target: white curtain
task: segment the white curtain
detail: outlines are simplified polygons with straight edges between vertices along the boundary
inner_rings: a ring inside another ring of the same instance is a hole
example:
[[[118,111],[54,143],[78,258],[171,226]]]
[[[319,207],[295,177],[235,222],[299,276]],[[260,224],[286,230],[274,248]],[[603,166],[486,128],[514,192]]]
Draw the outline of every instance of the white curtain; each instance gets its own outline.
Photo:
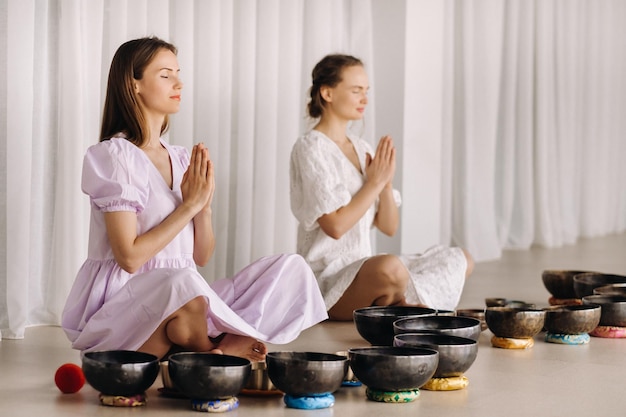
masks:
[[[534,244],[553,246],[575,242],[579,237],[621,232],[626,228],[626,150],[624,109],[626,105],[626,2],[619,0],[59,0],[0,0],[0,154],[2,178],[0,198],[0,257],[0,330],[5,338],[22,338],[26,326],[57,323],[74,276],[86,256],[89,210],[87,198],[79,191],[82,157],[86,147],[97,141],[108,68],[115,49],[126,40],[153,34],[177,44],[184,85],[181,112],[173,117],[168,141],[188,147],[200,140],[209,146],[218,176],[213,218],[219,243],[211,263],[201,270],[208,281],[231,274],[262,255],[295,251],[296,224],[289,208],[288,165],[291,145],[311,125],[304,113],[312,66],[326,53],[346,52],[362,58],[371,79],[370,104],[364,121],[353,128],[373,143],[383,134],[392,133],[399,151],[396,185],[404,195],[401,231],[392,239],[377,236],[380,250],[414,253],[436,243],[465,245],[480,260],[497,258],[504,248],[527,248]]]
[[[446,97],[446,125],[452,128],[445,140],[452,143],[453,153],[444,156],[452,165],[452,193],[448,194],[452,207],[451,230],[452,240],[468,247],[479,260],[499,257],[502,248],[527,248],[532,245],[555,246],[572,243],[582,236],[590,237],[623,231],[626,218],[625,155],[626,109],[625,34],[626,2],[619,0],[508,0],[471,0],[454,3],[447,11],[450,24],[446,31],[453,40],[449,66],[453,72],[445,84],[453,87]]]

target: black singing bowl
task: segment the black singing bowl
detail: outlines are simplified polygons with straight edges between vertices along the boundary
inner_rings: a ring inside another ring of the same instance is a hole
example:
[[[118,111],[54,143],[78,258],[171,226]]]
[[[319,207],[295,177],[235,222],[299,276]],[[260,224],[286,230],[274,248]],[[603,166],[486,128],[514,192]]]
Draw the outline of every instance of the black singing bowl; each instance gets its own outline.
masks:
[[[473,308],[475,309],[469,308],[471,309],[460,309],[456,310],[456,315],[464,317],[471,317],[479,320],[481,324],[481,330],[483,331],[487,329],[487,326],[485,320],[485,309]]]
[[[589,272],[581,274],[575,275],[573,279],[574,283],[574,289],[578,298],[582,298],[586,296],[592,295],[595,288],[611,284],[626,283],[626,276],[593,272]]]
[[[437,368],[439,360],[439,354],[436,350],[428,348],[390,347],[383,346],[379,347],[349,348],[350,366],[357,379],[368,387],[375,390],[390,391],[403,391],[417,389],[424,385],[434,374]]]
[[[495,336],[506,338],[532,338],[542,330],[544,326],[546,313],[544,310],[502,307],[487,307],[485,314],[485,319],[489,328]]]
[[[458,377],[468,370],[475,360],[478,352],[478,345],[476,341],[472,339],[442,334],[419,334],[406,333],[394,336],[394,346],[399,347],[425,347],[434,349],[439,352],[439,360],[438,365],[433,377],[438,378]]]
[[[360,335],[372,345],[385,346],[392,346],[394,334],[393,322],[400,318],[407,317],[434,316],[438,310],[423,307],[401,306],[374,306],[358,309],[353,312],[353,316],[357,331]]]
[[[410,333],[437,333],[469,338],[477,341],[481,332],[481,323],[479,319],[461,316],[427,316],[425,317],[409,317],[396,320],[393,324],[395,334]]]
[[[141,352],[121,350],[86,352],[82,357],[82,370],[88,383],[96,390],[105,395],[124,396],[132,396],[144,393],[154,382],[158,376],[159,368],[158,358],[153,355]]]
[[[496,297],[485,298],[485,303],[487,307],[502,307],[519,308],[532,309],[536,308],[535,304],[525,302],[525,301],[509,299],[506,298]]]
[[[586,273],[592,271],[566,270],[544,270],[542,273],[542,280],[545,287],[550,294],[557,299],[573,299],[578,298],[574,289],[574,283],[573,279],[575,275]]]
[[[584,305],[601,305],[601,312],[599,324],[601,326],[607,326],[626,327],[626,296],[616,295],[590,295],[592,296],[587,296],[582,299]]]
[[[595,287],[593,291],[594,295],[621,295],[626,296],[626,283],[622,283],[620,284],[611,284],[599,287]]]
[[[266,357],[268,375],[275,387],[287,394],[294,396],[309,396],[319,394],[331,393],[339,389],[349,368],[348,357],[334,354],[313,352],[284,352],[269,352]]]
[[[599,305],[568,305],[564,306],[556,306],[545,308],[546,314],[544,327],[549,333],[556,334],[568,334],[573,335],[578,334],[589,333],[598,326],[601,316],[601,309]]]
[[[199,400],[214,400],[232,397],[240,392],[247,382],[251,371],[251,362],[247,359],[235,356],[196,352],[182,352],[173,354],[169,358],[169,374],[175,388],[189,398]]]

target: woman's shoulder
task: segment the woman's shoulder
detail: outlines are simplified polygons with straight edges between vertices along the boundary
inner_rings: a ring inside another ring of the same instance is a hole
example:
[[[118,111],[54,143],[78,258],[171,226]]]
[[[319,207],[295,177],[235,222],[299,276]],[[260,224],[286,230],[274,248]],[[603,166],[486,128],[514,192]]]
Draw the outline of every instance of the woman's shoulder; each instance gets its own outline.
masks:
[[[294,145],[294,149],[307,149],[326,148],[333,142],[322,133],[315,130],[311,130],[306,133],[297,139]]]
[[[88,148],[85,154],[84,163],[87,166],[94,166],[100,169],[119,167],[123,166],[129,169],[142,170],[149,161],[137,146],[125,138],[116,136],[92,145]]]
[[[115,136],[110,138],[92,145],[88,149],[88,153],[100,152],[117,153],[136,153],[139,149],[137,146],[128,140],[123,136]]]

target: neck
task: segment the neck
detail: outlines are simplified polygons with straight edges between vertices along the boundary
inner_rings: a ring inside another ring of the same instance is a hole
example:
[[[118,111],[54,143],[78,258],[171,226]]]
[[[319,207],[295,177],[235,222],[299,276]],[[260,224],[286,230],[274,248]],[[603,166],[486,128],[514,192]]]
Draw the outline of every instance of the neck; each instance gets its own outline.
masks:
[[[161,128],[164,122],[164,115],[159,117],[147,117],[148,124],[149,130],[149,135],[147,139],[144,143],[142,147],[147,148],[156,148],[161,147],[160,140],[161,132]]]
[[[322,116],[319,122],[314,128],[314,129],[319,131],[335,142],[339,144],[345,143],[347,140],[346,133],[348,122],[347,120],[340,120],[340,119]]]

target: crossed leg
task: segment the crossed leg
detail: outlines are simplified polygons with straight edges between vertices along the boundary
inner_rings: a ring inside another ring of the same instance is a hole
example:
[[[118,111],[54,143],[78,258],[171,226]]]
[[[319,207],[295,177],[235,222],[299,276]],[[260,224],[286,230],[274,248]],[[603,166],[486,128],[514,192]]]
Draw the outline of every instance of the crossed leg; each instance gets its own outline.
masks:
[[[397,256],[391,255],[376,255],[365,261],[355,278],[335,305],[329,311],[330,320],[352,320],[354,309],[376,305],[386,306],[393,305],[408,305],[405,298],[405,293],[409,278],[409,272]]]
[[[208,336],[207,318],[208,305],[205,297],[199,296],[190,301],[164,320],[151,336],[138,350],[144,352],[153,354],[160,358],[165,357],[173,351],[211,352],[221,354],[226,354],[243,357],[252,361],[264,360],[268,348],[261,342],[251,337],[232,334],[227,334],[215,345]]]
[[[384,306],[414,306],[427,307],[421,304],[408,304],[404,295],[410,278],[409,271],[396,255],[376,255],[365,261],[355,278],[335,305],[328,312],[331,320],[352,320],[354,309],[375,305]],[[474,270],[474,261],[468,250],[462,249],[467,262],[465,277],[469,277]]]

